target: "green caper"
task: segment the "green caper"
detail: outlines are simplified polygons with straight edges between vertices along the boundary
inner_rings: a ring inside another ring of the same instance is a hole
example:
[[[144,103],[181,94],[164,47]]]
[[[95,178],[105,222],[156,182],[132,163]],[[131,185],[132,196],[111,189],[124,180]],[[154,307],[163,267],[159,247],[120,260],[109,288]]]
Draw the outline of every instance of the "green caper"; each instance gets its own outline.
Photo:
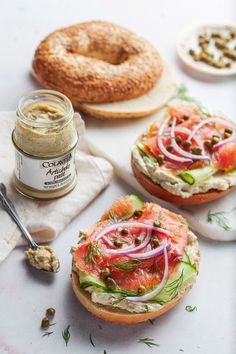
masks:
[[[175,139],[176,143],[180,143],[181,142],[181,138],[178,136],[176,136]]]
[[[123,243],[121,240],[117,239],[116,238],[113,242],[113,244],[117,247],[121,247]]]
[[[213,134],[212,142],[211,140],[212,145],[216,145],[220,140],[220,138],[218,136],[214,135]]]
[[[136,217],[140,217],[142,214],[143,213],[142,210],[135,210],[133,215]]]
[[[146,288],[142,285],[141,284],[137,291],[139,295],[144,295],[146,291]]]
[[[109,290],[115,290],[117,287],[117,285],[115,281],[111,277],[107,277],[105,281],[106,285]]]
[[[46,315],[49,316],[53,317],[55,315],[56,311],[55,309],[51,307],[52,308],[48,308],[46,311]]]
[[[134,241],[135,243],[135,245],[140,245],[142,241],[140,237],[141,236],[137,236]]]
[[[155,220],[153,225],[156,227],[160,227],[161,225],[161,221],[159,220]]]
[[[195,51],[193,49],[189,49],[189,53],[193,58],[196,54]]]
[[[152,247],[155,248],[159,246],[160,244],[158,239],[157,238],[153,238],[151,241]]]
[[[156,159],[159,164],[162,165],[164,161],[164,156],[160,154],[160,155],[157,156]]]
[[[129,232],[127,228],[122,228],[121,231],[122,236],[123,235],[127,235]]]
[[[109,278],[110,272],[109,268],[105,268],[101,271],[100,275],[101,274],[102,279],[106,279],[108,276]]]
[[[169,150],[169,152],[173,150],[173,146],[172,145],[168,145],[166,148],[168,152]]]
[[[187,140],[182,143],[182,144],[184,148],[189,148],[191,146],[191,142]]]
[[[50,322],[48,318],[46,317],[44,317],[41,322],[41,328],[46,329],[50,326]]]
[[[197,155],[201,155],[202,151],[202,149],[198,147],[193,148],[191,149],[192,153]]]

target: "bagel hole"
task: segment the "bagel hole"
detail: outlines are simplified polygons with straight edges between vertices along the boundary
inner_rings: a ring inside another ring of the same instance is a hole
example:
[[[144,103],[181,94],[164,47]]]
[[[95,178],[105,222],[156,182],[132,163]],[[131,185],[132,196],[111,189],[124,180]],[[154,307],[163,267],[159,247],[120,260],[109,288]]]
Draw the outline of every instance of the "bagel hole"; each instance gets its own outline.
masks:
[[[92,58],[106,62],[113,65],[119,65],[126,61],[128,58],[128,54],[123,48],[119,48],[118,50],[110,52],[106,52],[99,50],[94,51],[90,50],[84,50],[81,48],[76,48],[73,46],[68,46],[67,48],[67,52],[73,54],[77,55],[81,55],[85,57]]]

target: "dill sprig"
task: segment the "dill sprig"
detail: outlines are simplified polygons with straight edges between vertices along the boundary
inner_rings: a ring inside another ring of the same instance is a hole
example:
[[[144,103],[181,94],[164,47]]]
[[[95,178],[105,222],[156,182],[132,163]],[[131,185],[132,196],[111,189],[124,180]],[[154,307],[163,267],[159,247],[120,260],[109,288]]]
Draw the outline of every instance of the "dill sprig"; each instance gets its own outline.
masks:
[[[166,290],[169,295],[170,295],[171,299],[171,300],[175,298],[178,294],[183,282],[183,275],[184,271],[183,269],[180,275],[177,279],[173,281],[168,285],[166,286]]]
[[[229,231],[231,228],[228,223],[228,219],[225,214],[228,214],[225,212],[221,211],[213,213],[209,209],[207,216],[207,222],[209,223],[213,223],[215,222],[222,228],[226,231]],[[233,208],[232,211],[234,210]]]
[[[133,259],[135,260],[127,261],[126,261],[122,263],[118,263],[114,262],[112,263],[114,267],[115,267],[122,270],[131,270],[137,268],[142,264],[143,264],[143,261],[141,260],[136,259],[138,260]]]
[[[69,328],[70,330],[70,325],[68,325],[64,330],[63,332],[62,330],[62,336],[66,344],[66,346],[67,346],[70,339],[70,333]]]
[[[90,342],[93,347],[95,347],[95,345],[93,341],[92,335],[91,332],[89,337],[90,341]]]
[[[195,306],[187,305],[185,308],[186,311],[188,312],[192,312],[196,310],[197,312],[197,307]]]
[[[45,332],[42,336],[42,337],[46,337],[47,336],[48,337],[55,332]]]
[[[96,264],[96,261],[94,257],[96,256],[100,256],[101,255],[101,251],[99,250],[98,245],[91,242],[90,243],[88,246],[88,251],[85,258],[86,263],[91,263]]]
[[[139,339],[138,342],[139,343],[143,343],[145,344],[149,347],[156,346],[160,346],[159,344],[155,343],[154,339],[148,338],[141,338],[143,339]]]
[[[109,220],[113,222],[113,223],[117,223],[118,221],[118,219],[111,213],[109,213]]]
[[[186,250],[184,251],[186,259],[184,259],[183,258],[182,263],[184,263],[190,266],[196,271],[196,267],[195,266],[191,261],[189,256]]]

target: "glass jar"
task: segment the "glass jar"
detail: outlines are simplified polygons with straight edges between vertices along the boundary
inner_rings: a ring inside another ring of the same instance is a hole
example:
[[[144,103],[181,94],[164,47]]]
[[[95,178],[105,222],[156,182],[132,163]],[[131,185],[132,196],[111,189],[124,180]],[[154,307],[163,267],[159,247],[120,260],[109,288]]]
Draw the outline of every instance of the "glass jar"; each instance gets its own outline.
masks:
[[[60,197],[68,193],[75,187],[77,178],[75,164],[75,150],[78,138],[76,129],[73,118],[74,113],[72,105],[69,99],[59,92],[48,90],[36,90],[27,94],[20,99],[17,110],[17,120],[12,135],[12,140],[15,147],[15,168],[13,180],[16,189],[22,194],[31,198],[44,199],[52,199]]]

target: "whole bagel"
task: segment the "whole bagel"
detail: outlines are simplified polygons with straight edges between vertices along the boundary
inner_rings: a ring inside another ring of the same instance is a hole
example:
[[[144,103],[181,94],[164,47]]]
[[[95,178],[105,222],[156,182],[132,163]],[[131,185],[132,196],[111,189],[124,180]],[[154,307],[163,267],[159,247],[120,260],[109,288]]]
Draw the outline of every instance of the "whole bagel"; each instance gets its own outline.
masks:
[[[160,77],[162,72],[162,61],[156,49],[146,40],[138,36],[126,29],[111,23],[100,21],[91,21],[58,30],[52,33],[43,40],[39,45],[35,53],[33,61],[33,74],[43,87],[60,91],[70,98],[73,104],[78,104],[78,102],[97,103],[101,103],[119,101],[130,99],[143,95],[153,87]]]

